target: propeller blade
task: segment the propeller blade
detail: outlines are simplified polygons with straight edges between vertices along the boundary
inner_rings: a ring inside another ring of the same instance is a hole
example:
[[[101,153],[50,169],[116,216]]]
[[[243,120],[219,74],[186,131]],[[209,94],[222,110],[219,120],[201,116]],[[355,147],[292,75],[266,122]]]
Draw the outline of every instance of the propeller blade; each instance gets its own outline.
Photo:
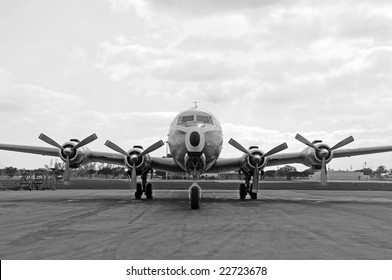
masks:
[[[295,137],[296,139],[304,144],[317,150],[318,150],[317,146],[316,146],[304,137],[302,135],[298,134]]]
[[[326,185],[327,183],[327,173],[326,166],[325,157],[323,157],[322,162],[320,177],[321,186],[322,185]]]
[[[62,149],[62,146],[58,143],[49,137],[42,133],[39,135],[39,139],[40,139],[48,144],[56,147],[60,149]]]
[[[256,164],[254,169],[253,180],[252,191],[257,192],[258,192],[259,184],[259,179],[258,164]]]
[[[98,138],[96,134],[95,133],[91,135],[86,138],[77,144],[73,149],[77,149],[90,143]]]
[[[69,158],[67,155],[66,162],[66,163],[64,175],[64,182],[69,182],[70,180],[70,171],[69,162]]]
[[[112,142],[108,140],[104,144],[113,150],[128,157],[130,155],[127,152]]]
[[[344,146],[354,141],[354,138],[351,136],[349,136],[332,147],[331,150],[334,150]]]
[[[250,156],[253,157],[253,156],[248,150],[235,140],[232,138],[231,138],[228,143],[230,144],[237,149]]]
[[[164,142],[161,140],[157,142],[150,146],[146,149],[140,154],[139,153],[138,157],[141,157],[145,155],[154,151],[164,145]]]
[[[265,154],[262,156],[264,157],[271,156],[269,155],[275,154],[283,150],[288,148],[288,147],[286,143],[283,143],[279,145],[269,151]]]
[[[136,189],[137,181],[136,166],[135,161],[133,164],[132,171],[131,183],[131,187],[132,191],[134,189]]]

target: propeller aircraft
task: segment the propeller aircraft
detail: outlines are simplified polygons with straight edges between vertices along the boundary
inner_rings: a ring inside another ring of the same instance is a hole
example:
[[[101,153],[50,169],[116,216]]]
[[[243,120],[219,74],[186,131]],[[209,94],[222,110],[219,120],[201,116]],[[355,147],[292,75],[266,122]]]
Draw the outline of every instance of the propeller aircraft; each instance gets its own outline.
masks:
[[[141,199],[144,194],[147,199],[152,199],[153,195],[152,184],[147,182],[147,175],[154,170],[159,170],[180,173],[185,172],[192,176],[193,182],[189,189],[189,195],[191,210],[200,208],[201,190],[198,181],[200,175],[207,172],[216,173],[231,171],[236,171],[245,175],[245,182],[240,184],[239,189],[240,199],[246,199],[247,194],[252,199],[256,199],[260,185],[263,169],[268,166],[298,163],[321,170],[321,184],[327,184],[327,176],[326,165],[334,158],[354,156],[392,151],[392,146],[384,146],[348,149],[341,149],[355,140],[351,135],[331,147],[319,140],[311,142],[298,133],[295,138],[307,146],[304,150],[298,152],[282,153],[288,147],[286,143],[280,144],[264,153],[258,146],[252,146],[248,149],[232,138],[228,143],[243,153],[240,157],[228,158],[220,158],[223,142],[223,134],[219,120],[210,112],[195,107],[181,112],[174,119],[169,127],[168,144],[171,156],[164,158],[150,156],[151,153],[165,144],[161,139],[144,150],[139,144],[127,151],[108,139],[104,144],[114,152],[103,152],[89,150],[86,146],[97,138],[95,133],[80,141],[72,139],[62,145],[43,133],[38,137],[52,147],[44,147],[8,144],[0,144],[0,150],[12,151],[60,157],[65,163],[64,183],[70,182],[70,168],[77,168],[82,165],[92,162],[101,162],[126,166],[131,174],[130,188],[135,191],[135,199]],[[137,182],[137,176],[141,176],[141,182]]]

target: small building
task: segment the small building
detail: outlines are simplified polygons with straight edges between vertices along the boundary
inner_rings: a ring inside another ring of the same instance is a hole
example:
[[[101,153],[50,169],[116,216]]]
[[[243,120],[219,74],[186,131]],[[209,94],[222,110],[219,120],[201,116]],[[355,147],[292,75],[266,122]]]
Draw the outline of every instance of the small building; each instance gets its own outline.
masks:
[[[239,180],[240,178],[239,173],[237,172],[226,172],[222,173],[219,173],[219,179],[222,180]]]
[[[370,176],[368,175],[364,175],[364,173],[359,171],[328,171],[327,174],[327,179],[330,180],[334,180],[361,181],[365,181],[370,180]],[[317,170],[313,175],[309,175],[309,180],[319,181],[321,172]]]
[[[219,174],[217,173],[205,173],[201,175],[201,179],[210,180],[214,180],[219,178]]]

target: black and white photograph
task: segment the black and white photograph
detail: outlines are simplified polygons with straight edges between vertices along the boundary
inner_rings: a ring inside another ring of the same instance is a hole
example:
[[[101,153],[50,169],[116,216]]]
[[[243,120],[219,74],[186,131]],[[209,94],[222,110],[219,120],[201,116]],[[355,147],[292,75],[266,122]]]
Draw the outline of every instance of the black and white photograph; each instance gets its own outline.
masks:
[[[226,276],[278,279],[278,266],[286,261],[305,261],[308,266],[351,261],[375,261],[389,267],[392,254],[392,2],[384,0],[311,1],[265,0],[14,0],[0,2],[0,259],[4,261],[60,261],[128,261],[129,266],[121,272],[123,279],[137,279],[154,265],[198,260],[179,279],[214,279]],[[177,275],[159,268],[154,277]],[[202,261],[209,261],[216,268],[203,270]],[[346,268],[345,274],[350,276],[360,272]]]

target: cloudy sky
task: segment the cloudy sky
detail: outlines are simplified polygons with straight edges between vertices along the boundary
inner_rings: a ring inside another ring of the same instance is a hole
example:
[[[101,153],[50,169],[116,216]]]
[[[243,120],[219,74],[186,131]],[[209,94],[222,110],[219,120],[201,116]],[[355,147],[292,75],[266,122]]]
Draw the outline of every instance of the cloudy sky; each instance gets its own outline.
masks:
[[[231,136],[246,146],[257,144],[265,151],[285,141],[291,151],[301,151],[305,146],[293,138],[299,132],[311,140],[320,139],[331,145],[350,135],[355,137],[351,147],[392,145],[392,3],[386,0],[372,1],[351,0],[339,1],[203,0],[69,0],[65,1],[37,0],[0,1],[0,143],[9,143],[47,146],[37,136],[42,132],[62,143],[71,138],[83,138],[95,132],[100,138],[90,145],[92,150],[110,151],[103,143],[108,139],[127,149],[136,144],[148,145],[160,139],[165,140],[170,122],[177,112],[191,107],[194,100],[199,101],[199,106],[213,112],[223,124],[225,143],[222,157],[239,156],[239,152],[226,143]],[[369,168],[384,165],[392,169],[392,153],[333,160],[329,166],[336,169],[361,168],[366,161]],[[0,165],[33,168],[49,164],[49,157],[0,151]],[[162,148],[152,155],[163,156],[166,149]]]

